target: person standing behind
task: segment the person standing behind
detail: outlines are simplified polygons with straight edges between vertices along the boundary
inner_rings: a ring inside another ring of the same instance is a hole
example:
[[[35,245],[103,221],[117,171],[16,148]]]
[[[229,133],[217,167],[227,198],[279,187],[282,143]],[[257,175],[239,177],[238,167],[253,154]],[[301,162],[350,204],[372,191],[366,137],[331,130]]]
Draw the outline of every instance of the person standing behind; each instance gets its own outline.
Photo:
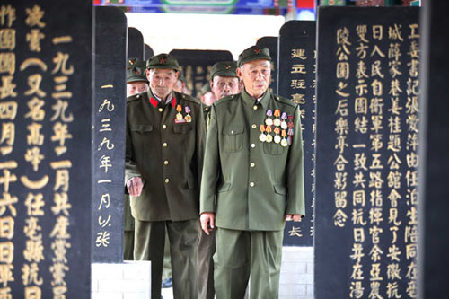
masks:
[[[300,112],[298,104],[272,94],[268,90],[270,79],[270,57],[268,48],[251,47],[243,51],[239,58],[237,73],[244,85],[244,90],[239,94],[226,97],[212,105],[201,187],[200,204],[200,221],[203,231],[208,235],[216,226],[215,286],[217,299],[234,299],[243,298],[250,277],[250,298],[278,298],[279,279],[284,228],[286,220],[299,221],[304,214],[303,157],[303,146],[301,133]]]
[[[145,62],[137,58],[128,58],[127,75],[127,97],[133,96],[138,93],[145,92],[148,90],[148,81],[145,75]],[[134,260],[134,255],[133,253],[134,249],[134,242],[135,224],[133,216],[131,214],[129,198],[128,194],[125,194],[124,215],[125,218],[124,223],[124,260]]]
[[[153,299],[159,299],[161,295],[162,265],[164,246],[165,228],[168,233],[171,251],[174,298],[198,298],[197,274],[198,224],[199,187],[201,176],[205,138],[205,129],[200,105],[196,100],[185,94],[173,92],[173,86],[178,76],[179,64],[175,58],[166,54],[160,54],[147,61],[146,73],[150,83],[150,88],[148,92],[136,95],[130,98],[127,103],[126,183],[131,199],[131,211],[136,220],[135,247],[134,253],[137,260],[151,259],[152,283],[151,291]]]
[[[213,256],[216,250],[215,239],[215,233],[213,230],[208,234],[200,230],[198,253],[198,261],[199,275],[198,277],[199,293],[198,299],[213,299],[215,296],[214,281],[214,275]],[[239,79],[236,72],[236,63],[232,61],[227,62],[219,62],[212,66],[210,74],[210,84],[211,90],[214,94],[216,99],[219,100],[229,95],[235,94],[239,92]],[[204,105],[204,109],[206,121],[208,121],[210,109],[210,106]]]

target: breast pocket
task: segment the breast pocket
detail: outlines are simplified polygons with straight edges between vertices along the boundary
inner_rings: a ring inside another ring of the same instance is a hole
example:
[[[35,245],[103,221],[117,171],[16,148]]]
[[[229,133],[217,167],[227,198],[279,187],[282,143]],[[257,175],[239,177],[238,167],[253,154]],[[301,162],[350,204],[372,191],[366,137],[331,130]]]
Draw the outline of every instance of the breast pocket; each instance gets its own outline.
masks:
[[[132,125],[134,126],[130,126],[130,129],[133,134],[142,135],[150,134],[153,130],[153,125]]]
[[[187,123],[183,123],[181,124],[174,124],[173,127],[173,132],[176,134],[187,134],[192,128],[191,124]]]
[[[263,150],[265,154],[274,155],[279,155],[283,154],[286,150],[286,147],[284,147],[279,144],[277,144],[273,142],[269,143],[265,142],[263,145]]]
[[[243,128],[229,128],[223,131],[224,139],[224,151],[227,152],[237,152],[242,150],[243,146],[243,135],[244,131]]]

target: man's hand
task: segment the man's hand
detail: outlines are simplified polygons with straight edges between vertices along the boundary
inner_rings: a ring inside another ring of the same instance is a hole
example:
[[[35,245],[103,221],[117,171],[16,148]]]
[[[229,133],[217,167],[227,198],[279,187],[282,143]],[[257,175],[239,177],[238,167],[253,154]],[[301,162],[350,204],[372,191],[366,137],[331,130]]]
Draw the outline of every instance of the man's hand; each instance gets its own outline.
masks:
[[[200,216],[200,222],[202,230],[208,235],[209,235],[209,232],[213,231],[215,227],[215,214],[213,213],[209,213],[205,212],[207,213],[202,213]]]
[[[140,177],[133,177],[127,181],[127,186],[129,195],[132,196],[137,197],[135,196],[140,196],[143,188],[143,183]]]
[[[292,221],[297,222],[301,221],[301,220],[303,216],[304,215],[298,214],[287,214],[286,217],[286,221]]]

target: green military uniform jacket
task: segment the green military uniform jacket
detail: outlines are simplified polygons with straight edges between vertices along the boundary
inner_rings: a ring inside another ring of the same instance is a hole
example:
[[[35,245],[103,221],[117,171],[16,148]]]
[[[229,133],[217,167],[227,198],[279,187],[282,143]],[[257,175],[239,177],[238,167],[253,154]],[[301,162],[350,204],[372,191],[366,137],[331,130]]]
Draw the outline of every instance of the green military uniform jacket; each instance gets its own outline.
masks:
[[[144,185],[141,196],[137,197],[130,197],[132,214],[138,221],[182,221],[198,218],[199,194],[199,187],[203,160],[205,140],[205,129],[202,110],[199,102],[186,94],[172,92],[173,97],[171,102],[164,104],[157,101],[150,90],[146,93],[141,93],[128,98],[127,105],[126,171],[125,180],[138,176],[142,178]],[[182,120],[174,121],[179,113]],[[186,121],[189,115],[191,122]]]
[[[212,105],[210,120],[207,135],[207,141],[201,188],[200,205],[200,213],[209,212],[216,213],[216,226],[223,228],[237,230],[275,231],[284,229],[286,214],[304,214],[303,157],[303,143],[302,139],[299,106],[293,102],[273,95],[267,91],[258,103],[244,90],[242,93],[226,97]],[[285,111],[294,125],[294,134],[291,144],[285,147],[273,142],[261,142],[259,138],[260,134],[260,125],[265,123],[267,109]]]

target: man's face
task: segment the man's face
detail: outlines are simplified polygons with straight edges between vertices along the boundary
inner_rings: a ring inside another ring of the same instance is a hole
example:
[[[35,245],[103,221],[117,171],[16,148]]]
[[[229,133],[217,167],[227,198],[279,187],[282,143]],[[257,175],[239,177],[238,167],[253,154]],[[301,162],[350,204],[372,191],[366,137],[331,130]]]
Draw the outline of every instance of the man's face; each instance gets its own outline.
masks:
[[[206,92],[202,97],[201,95],[201,100],[205,105],[210,106],[217,100],[214,93],[212,92]]]
[[[184,88],[184,83],[180,80],[179,79],[174,83],[173,87],[173,91],[178,92],[183,92]]]
[[[128,83],[127,86],[127,95],[128,97],[134,95],[138,93],[144,92],[148,90],[148,86],[147,83],[143,82],[136,82],[132,83]]]
[[[239,91],[239,79],[236,77],[215,75],[211,84],[211,89],[217,99],[218,100],[226,96],[238,93]]]
[[[271,70],[269,61],[260,59],[260,60],[251,61],[246,63],[237,69],[237,73],[243,83],[245,89],[251,96],[255,98],[259,98],[268,88],[270,83],[270,76]]]
[[[147,70],[148,74],[148,78],[150,83],[150,87],[153,93],[159,98],[164,99],[172,92],[174,84],[176,83],[178,76],[178,72],[172,69],[155,68],[153,69]]]

